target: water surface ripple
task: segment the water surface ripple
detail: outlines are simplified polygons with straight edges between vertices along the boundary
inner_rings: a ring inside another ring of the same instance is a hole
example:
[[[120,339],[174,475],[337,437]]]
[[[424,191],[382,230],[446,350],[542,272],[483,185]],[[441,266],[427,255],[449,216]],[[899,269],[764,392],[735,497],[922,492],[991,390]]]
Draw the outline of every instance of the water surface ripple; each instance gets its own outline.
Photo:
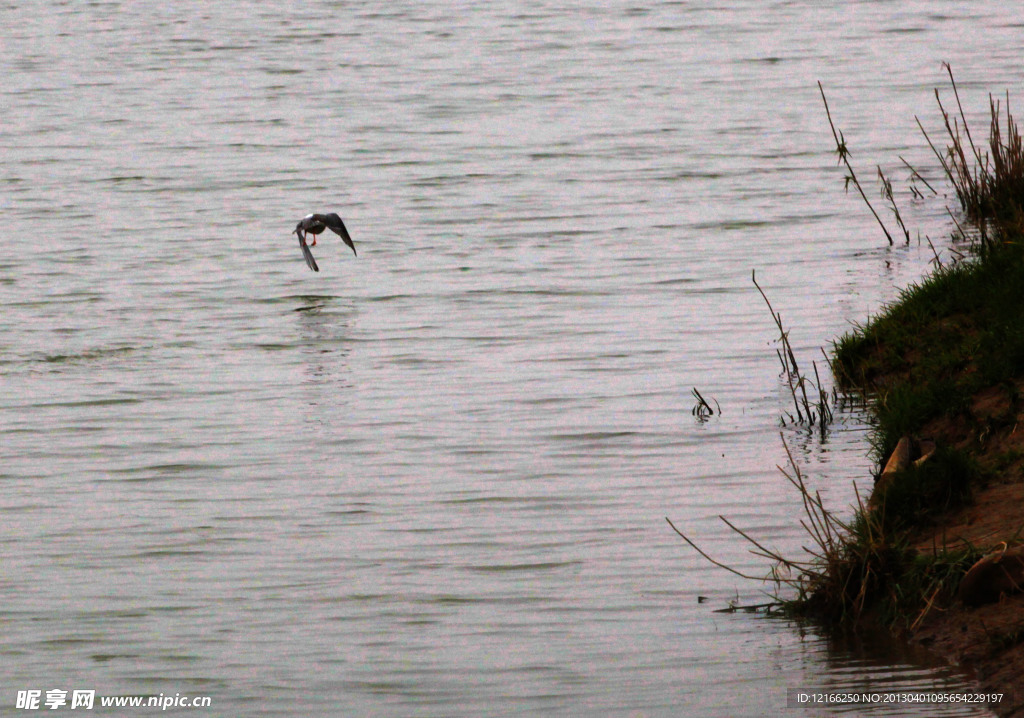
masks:
[[[3,512],[0,671],[7,706],[18,690],[89,689],[105,694],[211,695],[213,715],[762,715],[783,709],[786,688],[962,689],[963,677],[901,654],[840,644],[810,627],[710,611],[734,598],[761,600],[758,589],[702,563],[665,525],[666,515],[742,570],[767,569],[715,518],[723,513],[774,547],[799,550],[798,502],[774,467],[785,459],[777,429],[789,398],[777,374],[772,322],[749,278],[755,268],[806,362],[928,268],[927,246],[888,248],[867,212],[843,192],[815,82],[822,79],[859,167],[896,168],[900,153],[939,183],[912,117],[928,118],[942,59],[954,64],[967,105],[983,112],[987,91],[1019,93],[1019,20],[996,5],[753,3],[389,2],[4,3],[0,205],[0,508]],[[824,440],[795,427],[783,430],[812,481],[839,508],[870,470],[862,415],[846,410]],[[308,211],[339,211],[356,241],[359,257],[326,235],[315,249],[321,273],[308,272],[289,230]],[[905,193],[906,214],[942,247],[947,198],[915,203]],[[693,386],[722,406],[721,415],[699,424],[691,414]],[[954,703],[941,715],[979,715]]]

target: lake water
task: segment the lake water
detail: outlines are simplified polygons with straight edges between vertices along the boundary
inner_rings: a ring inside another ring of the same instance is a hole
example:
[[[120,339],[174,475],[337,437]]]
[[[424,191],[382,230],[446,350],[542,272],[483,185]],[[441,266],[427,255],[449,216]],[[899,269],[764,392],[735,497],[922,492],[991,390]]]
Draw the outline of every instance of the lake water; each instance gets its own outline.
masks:
[[[1019,13],[998,3],[626,2],[124,2],[4,3],[0,280],[0,627],[0,700],[7,711],[24,690],[94,690],[100,695],[210,696],[211,708],[167,711],[193,715],[710,715],[819,714],[786,704],[788,690],[966,690],[965,677],[874,641],[851,647],[808,625],[715,611],[733,601],[764,602],[764,589],[706,564],[669,529],[666,516],[724,562],[761,575],[769,568],[716,518],[721,514],[785,554],[800,553],[799,500],[774,466],[786,462],[780,430],[814,487],[842,511],[872,470],[863,414],[846,408],[825,436],[779,423],[791,405],[775,353],[775,327],[750,278],[755,269],[806,368],[838,337],[930,268],[926,234],[948,260],[950,197],[911,198],[900,154],[946,193],[913,115],[939,131],[932,88],[948,89],[940,61],[952,62],[966,106],[984,129],[988,91],[1021,97]],[[879,163],[893,180],[915,241],[890,248],[858,196],[846,194],[816,82],[821,79],[869,195],[892,229],[874,177]],[[357,258],[328,231],[314,249],[321,272],[307,270],[291,228],[312,211],[339,211],[357,244]],[[693,386],[722,410],[704,423],[693,418]],[[982,715],[958,705],[902,715]]]

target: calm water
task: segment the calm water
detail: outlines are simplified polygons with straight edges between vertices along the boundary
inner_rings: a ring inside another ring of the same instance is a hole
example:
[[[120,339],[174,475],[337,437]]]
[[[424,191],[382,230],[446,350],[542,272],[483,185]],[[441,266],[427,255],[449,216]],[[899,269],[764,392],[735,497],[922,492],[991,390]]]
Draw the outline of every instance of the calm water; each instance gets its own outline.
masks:
[[[759,574],[768,568],[716,519],[720,513],[787,554],[800,551],[799,503],[774,466],[786,460],[778,430],[789,399],[779,377],[771,318],[749,279],[755,268],[807,367],[830,342],[927,270],[932,251],[916,242],[890,249],[859,199],[844,194],[816,84],[821,79],[865,181],[880,163],[895,180],[912,228],[946,247],[950,228],[942,197],[912,203],[898,154],[942,186],[912,117],[937,125],[931,88],[943,85],[942,59],[953,63],[967,107],[986,111],[988,90],[1020,97],[1020,19],[997,4],[857,2],[832,11],[812,2],[495,3],[51,2],[4,4],[0,280],[0,545],[0,702],[10,711],[18,690],[93,689],[100,694],[211,695],[213,708],[177,712],[193,715],[757,715],[785,711],[786,689],[961,690],[961,676],[881,646],[851,647],[789,622],[711,612],[731,600],[764,601],[760,588],[706,565],[667,528],[666,515],[723,560]],[[840,509],[871,470],[862,415],[845,410],[825,439],[793,426],[782,431],[812,482]],[[314,250],[322,272],[308,272],[290,229],[306,212],[336,210],[346,219],[360,256],[326,234]],[[691,414],[691,386],[720,403],[722,414],[700,424]]]

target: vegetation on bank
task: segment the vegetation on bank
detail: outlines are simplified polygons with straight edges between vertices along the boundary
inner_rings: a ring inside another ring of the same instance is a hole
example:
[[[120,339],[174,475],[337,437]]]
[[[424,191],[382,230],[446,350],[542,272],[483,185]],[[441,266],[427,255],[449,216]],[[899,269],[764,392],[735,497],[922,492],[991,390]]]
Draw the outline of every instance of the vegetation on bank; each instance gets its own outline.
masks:
[[[1008,106],[990,98],[991,121],[987,148],[974,145],[951,72],[949,76],[959,113],[949,114],[935,91],[947,135],[947,148],[941,153],[925,134],[959,200],[963,225],[970,227],[969,251],[951,263],[938,265],[933,274],[905,291],[878,316],[836,341],[830,360],[840,390],[868,398],[876,427],[871,444],[881,467],[902,437],[935,439],[937,449],[925,462],[907,467],[878,483],[869,500],[859,496],[852,520],[844,521],[823,505],[817,493],[808,489],[793,458],[783,473],[802,495],[805,515],[802,523],[812,541],[806,560],[791,560],[769,549],[722,517],[728,526],[753,545],[753,553],[772,560],[775,585],[793,590],[796,596],[770,605],[789,614],[812,614],[837,625],[868,617],[888,625],[913,629],[932,608],[951,601],[965,572],[988,549],[962,541],[925,550],[913,545],[921,530],[969,501],[996,469],[991,460],[979,461],[979,448],[994,432],[1012,433],[1019,409],[1024,406],[1024,147]],[[993,387],[1000,387],[1009,408],[980,418],[971,409],[979,393]],[[828,113],[840,160],[848,168],[847,184],[854,183],[866,203],[867,198],[856,179],[842,133],[835,128]],[[1003,457],[1004,463],[1024,466],[1024,453]],[[688,543],[709,560],[719,565],[672,525]],[[886,196],[898,216],[890,189]]]
[[[842,540],[821,555],[814,573],[807,576],[789,610],[815,613],[834,620],[857,619],[867,612],[883,622],[912,629],[932,607],[950,601],[966,571],[988,547],[959,542],[922,551],[911,546],[915,532],[971,500],[972,493],[988,479],[993,467],[976,460],[985,437],[1015,424],[1024,370],[1024,157],[1019,131],[1007,106],[990,98],[991,122],[987,149],[974,145],[951,72],[949,76],[959,113],[952,117],[938,100],[949,142],[945,152],[935,153],[957,195],[964,218],[975,230],[970,258],[940,267],[926,279],[902,292],[897,300],[863,326],[837,340],[833,351],[832,370],[842,390],[869,396],[876,425],[872,442],[880,466],[904,437],[937,439],[938,449],[926,462],[903,469],[876,487],[868,506],[860,505]],[[1001,386],[1009,400],[1009,410],[979,418],[970,409],[980,391]]]
[[[952,421],[966,417],[973,397],[983,389],[1004,383],[1016,402],[1016,379],[1024,368],[1024,302],[1020,301],[1024,283],[1024,248],[1017,240],[982,249],[975,259],[939,269],[923,282],[904,291],[898,301],[865,326],[837,341],[833,354],[833,372],[844,389],[863,391],[873,395],[873,412],[877,423],[872,446],[879,460],[890,455],[901,437],[919,435],[929,423],[942,416]],[[944,497],[938,495],[917,510],[898,512],[913,523],[930,508],[948,509],[950,503],[967,498],[970,483],[977,479],[977,471],[963,451],[947,450],[941,461],[927,462],[950,467],[940,476],[930,476],[940,469],[929,469],[929,480],[909,473],[907,483],[944,484],[948,489]],[[908,493],[919,496],[923,488]],[[888,493],[899,494],[895,485]]]

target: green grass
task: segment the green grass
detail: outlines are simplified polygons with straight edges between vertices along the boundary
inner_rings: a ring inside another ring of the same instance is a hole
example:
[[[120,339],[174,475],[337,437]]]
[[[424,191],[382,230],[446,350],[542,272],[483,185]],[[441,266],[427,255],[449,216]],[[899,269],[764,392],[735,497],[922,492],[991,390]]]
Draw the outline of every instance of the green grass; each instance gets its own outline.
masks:
[[[1024,373],[1024,251],[1018,243],[989,247],[977,258],[942,269],[902,293],[898,300],[865,326],[838,339],[833,350],[833,372],[845,390],[862,390],[875,396],[878,427],[874,443],[879,458],[890,453],[901,436],[919,433],[931,419],[963,415],[973,395],[983,388],[1011,381]]]

